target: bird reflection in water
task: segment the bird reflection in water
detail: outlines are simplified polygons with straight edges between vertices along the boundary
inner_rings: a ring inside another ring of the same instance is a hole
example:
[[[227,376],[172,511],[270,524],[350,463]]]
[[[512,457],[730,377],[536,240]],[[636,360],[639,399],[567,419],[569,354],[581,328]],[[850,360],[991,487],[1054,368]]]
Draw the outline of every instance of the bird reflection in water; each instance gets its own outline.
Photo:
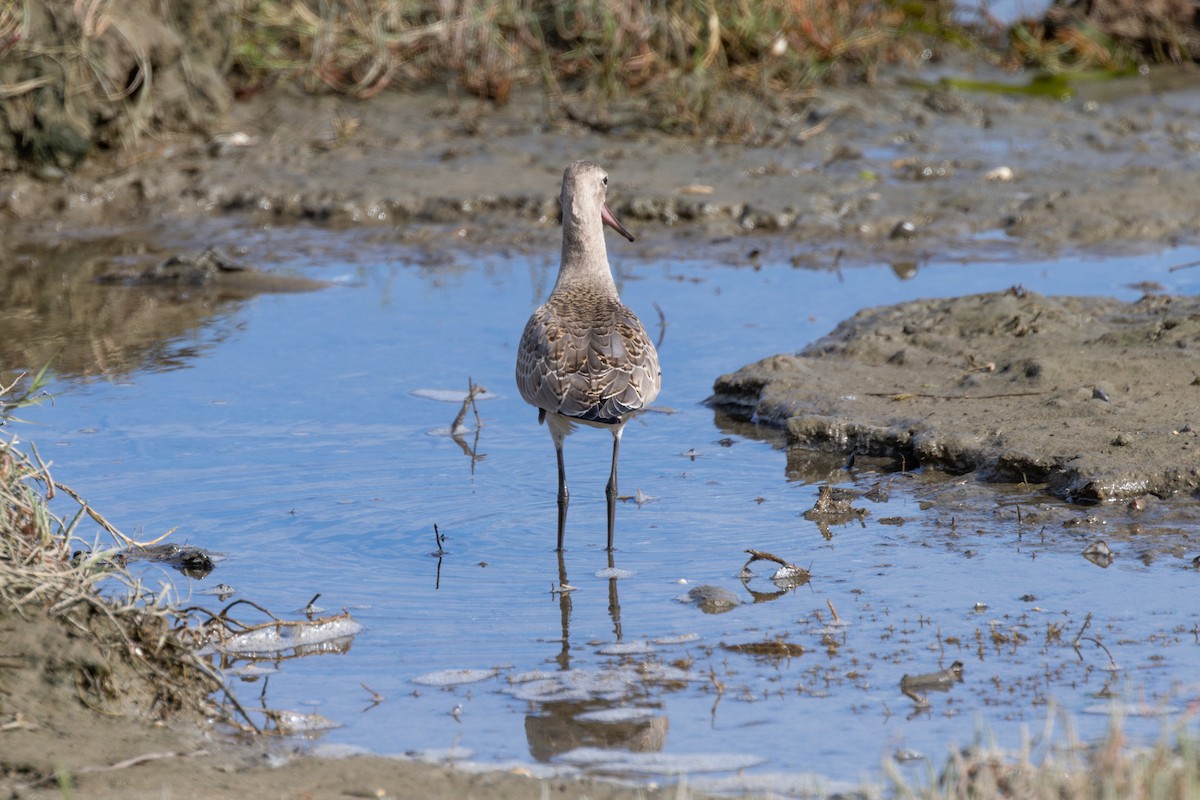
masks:
[[[556,755],[584,747],[622,750],[632,752],[660,752],[664,747],[669,726],[667,716],[654,714],[648,706],[661,707],[656,703],[647,703],[644,696],[636,696],[637,686],[630,684],[619,698],[589,697],[585,699],[553,699],[553,693],[544,701],[536,701],[537,710],[525,717],[526,736],[532,757],[539,762],[549,761]],[[571,671],[570,625],[573,602],[563,551],[558,554],[559,588],[555,593],[558,599],[562,633],[561,648],[555,659],[562,673]],[[616,643],[621,643],[623,638],[618,586],[618,575],[611,550],[608,554],[608,608]]]

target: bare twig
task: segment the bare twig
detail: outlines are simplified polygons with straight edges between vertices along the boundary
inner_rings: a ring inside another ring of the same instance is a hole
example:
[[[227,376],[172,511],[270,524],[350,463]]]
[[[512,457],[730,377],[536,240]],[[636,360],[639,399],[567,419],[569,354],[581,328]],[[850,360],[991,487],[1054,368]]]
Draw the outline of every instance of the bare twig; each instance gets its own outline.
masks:
[[[219,619],[232,621],[228,616],[228,611],[238,605],[243,604],[249,605],[265,614],[273,620],[279,621],[279,618],[274,615],[268,610],[262,606],[251,600],[242,598],[234,601],[223,608],[217,616]],[[242,627],[248,627],[243,624]]]
[[[1169,272],[1174,272],[1189,268],[1200,266],[1200,260],[1189,262],[1182,264],[1176,265],[1169,268]]]
[[[227,687],[223,687],[223,692],[226,698],[242,717],[253,733],[257,734],[261,734],[262,730],[253,720],[248,713],[240,703],[237,698]]]
[[[747,549],[744,551],[752,556],[746,563],[746,566],[758,560],[768,560],[786,567],[794,566],[782,558],[767,552],[754,549]]]
[[[6,385],[0,384],[0,396],[7,394],[13,390],[25,377],[28,374],[25,372],[20,372],[15,376],[10,384]]]
[[[793,137],[796,142],[804,142],[819,135],[825,131],[838,115],[838,110],[836,110],[817,123],[805,128],[800,131]]]
[[[46,76],[42,76],[11,84],[0,85],[0,98],[6,99],[16,97],[30,92],[53,83],[53,79]]]
[[[93,509],[81,496],[69,487],[55,480],[52,485],[67,494],[79,504],[88,515],[118,541],[125,548],[145,548],[160,542],[172,534],[178,528],[173,528],[162,535],[148,542],[139,542],[124,534],[98,512]]]
[[[321,593],[316,593],[304,607],[303,612],[311,619],[312,615],[317,612],[317,610],[314,605],[321,595]]]
[[[90,774],[117,771],[149,762],[171,758],[188,758],[206,755],[208,751],[202,749],[188,753],[178,752],[168,752],[148,753],[123,760],[110,765],[100,766],[86,766],[78,767],[75,771],[81,774]],[[59,780],[60,776],[56,773],[49,773],[40,776],[31,781],[18,785],[14,788],[27,790],[49,785]]]
[[[123,760],[107,766],[85,766],[77,770],[82,773],[93,773],[114,771],[124,769],[148,762],[170,758],[178,758],[195,757],[206,755],[208,751],[201,749],[190,753],[168,752],[148,753]]]
[[[38,466],[40,473],[39,478],[46,487],[46,500],[52,500],[54,496],[55,483],[49,470],[49,466],[41,457],[34,443],[29,441],[30,449],[33,455],[34,460]]]
[[[1043,395],[1049,393],[1046,391],[1028,391],[981,395],[947,395],[910,392],[863,392],[868,396],[890,398],[897,401],[918,398],[944,400],[973,400],[994,399]]]
[[[778,564],[779,568],[771,578],[780,587],[779,581],[785,581],[789,583],[788,589],[806,582],[809,578],[810,572],[773,554],[753,549],[745,550],[751,556],[743,566],[741,572],[741,577],[743,584],[747,584],[752,574],[748,569],[751,564],[758,560],[765,560]],[[752,591],[757,603],[761,601],[763,594]],[[774,593],[769,593],[773,596],[779,596]]]
[[[371,695],[371,703],[363,710],[364,712],[381,704],[386,699],[383,695],[369,687],[364,683],[360,681],[360,686]]]
[[[711,684],[717,692],[718,697],[722,696],[725,691],[725,684],[717,678],[715,671],[712,667],[710,667],[709,680]]]

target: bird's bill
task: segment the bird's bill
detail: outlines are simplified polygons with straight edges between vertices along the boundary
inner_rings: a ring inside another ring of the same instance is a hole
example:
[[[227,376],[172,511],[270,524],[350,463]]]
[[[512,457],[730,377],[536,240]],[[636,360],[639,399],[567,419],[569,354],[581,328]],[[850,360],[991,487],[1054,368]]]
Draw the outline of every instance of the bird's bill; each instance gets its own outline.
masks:
[[[635,239],[615,217],[606,205],[603,205],[601,215],[603,223],[607,225],[615,230],[629,241],[634,243]]]

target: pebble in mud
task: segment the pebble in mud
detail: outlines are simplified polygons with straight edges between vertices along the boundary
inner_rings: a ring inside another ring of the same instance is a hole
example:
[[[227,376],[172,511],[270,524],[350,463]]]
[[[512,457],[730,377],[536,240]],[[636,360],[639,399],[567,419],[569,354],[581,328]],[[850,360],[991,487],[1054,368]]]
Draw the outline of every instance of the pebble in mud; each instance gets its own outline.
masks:
[[[912,675],[908,674],[903,675],[900,682],[900,688],[902,693],[914,701],[918,707],[928,707],[927,693],[931,691],[948,692],[954,685],[963,682],[964,666],[961,661],[956,660],[947,668],[933,672]]]
[[[724,613],[742,604],[741,600],[730,591],[720,587],[705,584],[693,588],[686,593],[677,597],[678,601],[694,605],[704,613],[713,614]]]
[[[1091,544],[1083,551],[1082,555],[1088,560],[1098,566],[1105,568],[1113,564],[1114,556],[1107,543],[1102,540],[1098,540]]]

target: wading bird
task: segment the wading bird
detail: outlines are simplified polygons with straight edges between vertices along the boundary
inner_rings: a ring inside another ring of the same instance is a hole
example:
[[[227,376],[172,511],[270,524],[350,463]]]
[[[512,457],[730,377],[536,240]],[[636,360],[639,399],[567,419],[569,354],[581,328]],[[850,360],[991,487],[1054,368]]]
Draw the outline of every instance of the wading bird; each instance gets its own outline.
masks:
[[[520,340],[515,377],[522,399],[538,409],[539,423],[547,423],[556,451],[558,474],[558,550],[562,552],[569,499],[562,452],[565,438],[578,423],[609,430],[613,436],[612,467],[606,488],[608,551],[612,551],[617,489],[618,450],[624,424],[657,397],[662,381],[657,352],[638,317],[620,301],[607,256],[603,228],[607,224],[631,242],[635,239],[616,219],[605,204],[608,176],[598,164],[579,160],[565,169],[561,192],[563,236],[561,264],[557,280],[548,300],[531,315]]]

